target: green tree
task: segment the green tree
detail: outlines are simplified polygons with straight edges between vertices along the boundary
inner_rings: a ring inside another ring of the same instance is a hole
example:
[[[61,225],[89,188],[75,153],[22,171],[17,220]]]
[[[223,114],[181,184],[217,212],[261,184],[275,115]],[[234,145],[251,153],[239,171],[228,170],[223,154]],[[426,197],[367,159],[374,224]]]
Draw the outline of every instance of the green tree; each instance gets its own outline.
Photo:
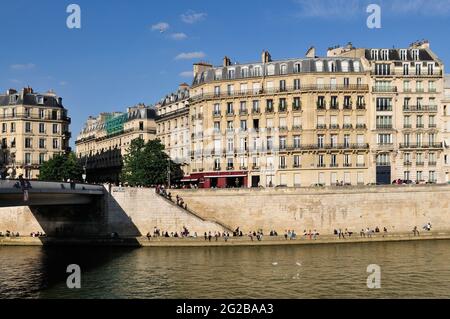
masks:
[[[158,184],[167,184],[167,169],[170,164],[171,179],[171,183],[177,183],[184,175],[179,164],[173,162],[164,151],[164,145],[158,140],[151,140],[146,143],[141,139],[134,139],[131,143],[124,158],[124,165],[121,177],[122,182],[127,183],[131,186],[150,186]]]
[[[48,181],[65,181],[69,179],[76,181],[81,181],[83,169],[77,160],[75,153],[69,153],[67,154],[57,154],[53,156],[53,158],[43,163],[40,168],[39,180]]]

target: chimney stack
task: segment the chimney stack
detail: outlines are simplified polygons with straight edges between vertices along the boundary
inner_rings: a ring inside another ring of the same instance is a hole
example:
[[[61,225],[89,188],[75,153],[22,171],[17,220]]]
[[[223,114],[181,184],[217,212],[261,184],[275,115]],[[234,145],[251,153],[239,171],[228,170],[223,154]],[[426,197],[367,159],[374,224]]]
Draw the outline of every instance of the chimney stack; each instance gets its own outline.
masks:
[[[306,53],[306,57],[309,58],[315,58],[316,56],[316,51],[314,46],[313,46],[309,48]]]
[[[230,66],[231,64],[231,59],[229,57],[225,56],[223,60],[223,66],[226,67]]]
[[[265,50],[264,52],[263,50],[262,57],[262,63],[268,63],[272,61],[272,60],[271,56],[269,52]]]

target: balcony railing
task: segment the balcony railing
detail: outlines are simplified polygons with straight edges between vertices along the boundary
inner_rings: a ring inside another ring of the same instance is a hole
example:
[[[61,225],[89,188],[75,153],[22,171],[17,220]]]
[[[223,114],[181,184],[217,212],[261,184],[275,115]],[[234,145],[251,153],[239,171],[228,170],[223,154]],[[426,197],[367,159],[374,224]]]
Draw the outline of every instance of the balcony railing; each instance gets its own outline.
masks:
[[[437,105],[404,105],[403,107],[403,111],[406,112],[437,112],[438,110],[438,109]]]
[[[49,121],[47,120],[54,121],[66,121],[70,123],[71,119],[70,117],[64,116],[56,116],[50,115],[40,116],[35,114],[21,113],[17,113],[13,114],[0,114],[0,118],[1,120],[16,119],[23,119],[44,120]]]
[[[376,127],[378,129],[391,129],[393,128],[392,124],[377,124]]]
[[[239,91],[227,92],[205,93],[196,95],[191,97],[189,101],[194,102],[212,99],[218,99],[226,97],[239,97],[254,96],[271,95],[279,93],[298,92],[337,92],[341,91],[346,92],[350,92],[354,91],[361,92],[368,92],[370,87],[366,84],[346,85],[321,85],[313,84],[311,85],[302,85],[298,87],[291,86],[283,88],[282,89],[278,88],[254,90],[252,89]]]
[[[403,143],[399,145],[400,149],[442,149],[443,147],[443,143],[419,143],[421,144],[413,143]]]
[[[375,93],[396,93],[397,91],[397,87],[393,86],[381,87],[374,86],[372,91]]]

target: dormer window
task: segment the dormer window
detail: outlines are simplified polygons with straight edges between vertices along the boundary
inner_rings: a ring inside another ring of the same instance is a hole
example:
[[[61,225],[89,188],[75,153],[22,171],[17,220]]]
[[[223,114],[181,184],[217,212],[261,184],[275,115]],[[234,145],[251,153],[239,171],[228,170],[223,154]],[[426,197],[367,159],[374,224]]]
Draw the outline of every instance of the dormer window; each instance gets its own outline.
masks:
[[[419,51],[418,49],[414,49],[410,51],[412,52],[411,53],[413,60],[419,60]]]
[[[315,62],[317,72],[323,72],[323,62],[321,61],[316,61],[316,64]]]
[[[260,76],[261,76],[261,67],[257,66],[253,68],[253,74],[255,77]]]
[[[335,62],[333,61],[329,61],[328,65],[330,73],[331,72],[335,72],[337,71]]]
[[[358,61],[354,61],[353,63],[353,67],[355,72],[360,72],[361,68],[360,62]]]
[[[284,64],[280,66],[280,74],[282,75],[286,75],[287,73],[287,65]]]
[[[349,72],[349,62],[347,61],[343,61],[341,62],[342,72]]]
[[[44,97],[42,96],[37,96],[37,104],[42,105],[44,104]]]
[[[382,50],[381,51],[381,59],[384,60],[389,60],[389,51],[388,49],[384,49]]]
[[[17,102],[18,98],[18,96],[16,95],[13,95],[9,96],[9,104],[15,104]]]
[[[267,75],[274,75],[275,73],[275,66],[273,65],[268,65],[267,68]]]
[[[229,69],[228,72],[228,79],[234,79],[235,77],[235,70],[233,69]]]
[[[248,77],[249,73],[248,68],[242,68],[241,71],[241,77],[244,78]]]
[[[401,51],[400,49],[400,59],[406,61],[407,59],[407,51],[406,49],[402,49]]]
[[[296,73],[300,73],[301,71],[301,63],[296,63],[294,66],[294,72]]]
[[[378,50],[376,49],[372,49],[371,52],[371,59],[374,60],[378,60]]]
[[[215,80],[221,80],[222,78],[222,70],[216,70],[215,73]]]

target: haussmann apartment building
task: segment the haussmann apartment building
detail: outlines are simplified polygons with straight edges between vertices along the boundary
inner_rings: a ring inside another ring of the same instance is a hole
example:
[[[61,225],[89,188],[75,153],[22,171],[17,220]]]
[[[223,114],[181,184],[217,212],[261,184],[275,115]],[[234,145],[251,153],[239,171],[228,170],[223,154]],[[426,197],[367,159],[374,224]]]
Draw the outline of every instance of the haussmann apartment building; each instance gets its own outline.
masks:
[[[404,49],[362,49],[351,46],[329,48],[326,57],[317,57],[314,48],[309,49],[304,58],[273,60],[269,52],[263,52],[260,61],[252,63],[233,63],[227,56],[219,68],[203,62],[194,64],[194,79],[189,92],[190,147],[189,171],[185,179],[197,183],[201,187],[233,187],[284,186],[293,187],[317,185],[343,185],[389,184],[398,179],[424,183],[428,182],[441,183],[448,181],[444,168],[447,154],[444,129],[444,101],[444,64],[431,50],[426,40]],[[170,129],[165,126],[164,135],[171,135]]]
[[[7,90],[6,94],[0,94],[0,124],[1,132],[0,139],[1,143],[0,156],[0,173],[2,178],[15,179],[21,174],[28,179],[38,179],[40,165],[57,154],[70,151],[69,142],[71,135],[69,128],[71,121],[66,110],[63,105],[62,98],[57,96],[54,92],[40,93],[34,92],[32,88],[28,87],[19,92],[13,89]]]
[[[102,113],[95,117],[89,117],[77,138],[75,143],[76,147],[76,155],[85,169],[86,180],[96,182],[107,182],[118,183],[123,166],[123,156],[126,155],[132,140],[139,138],[146,142],[156,138],[156,123],[155,125],[156,112],[155,108],[147,106],[143,104],[127,108],[127,112],[120,112]]]

